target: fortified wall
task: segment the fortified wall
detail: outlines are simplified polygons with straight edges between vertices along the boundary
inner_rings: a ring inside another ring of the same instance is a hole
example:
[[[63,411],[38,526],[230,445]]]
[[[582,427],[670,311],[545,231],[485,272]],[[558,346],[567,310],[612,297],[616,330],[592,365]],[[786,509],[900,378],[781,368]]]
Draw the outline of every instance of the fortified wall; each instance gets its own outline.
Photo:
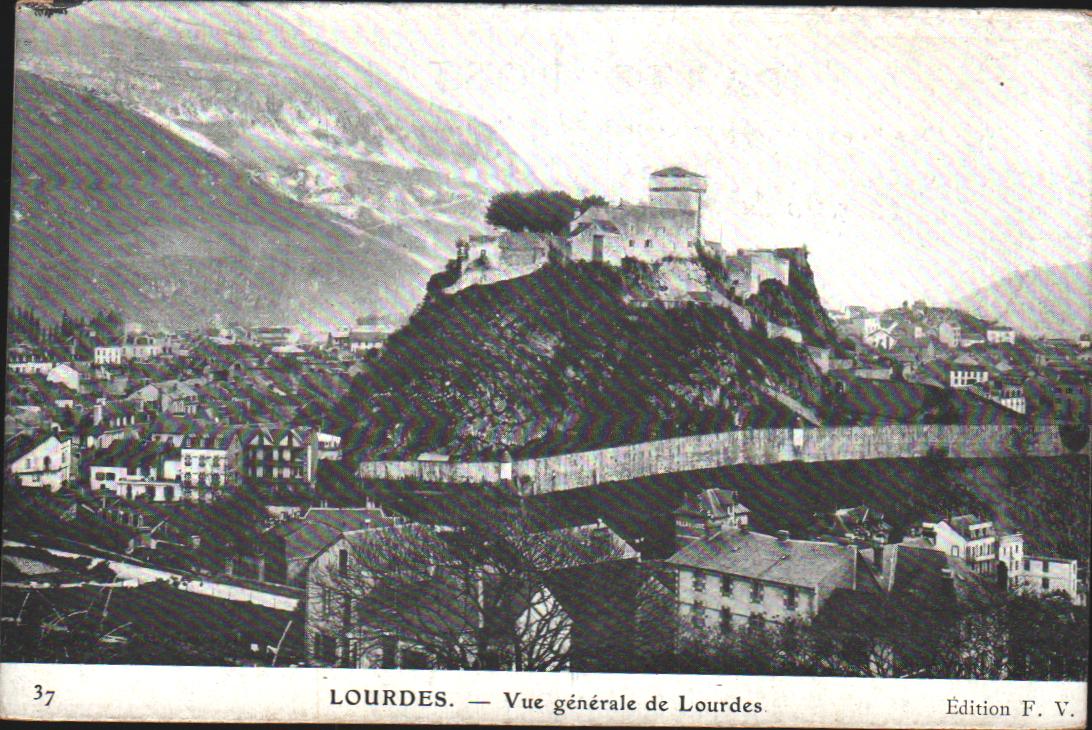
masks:
[[[1053,456],[1071,453],[1062,442],[1058,425],[1040,424],[1031,426],[895,425],[890,426],[745,430],[660,440],[611,448],[509,462],[458,462],[362,461],[357,472],[362,479],[408,479],[436,483],[465,483],[498,484],[514,478],[523,494],[538,494],[662,474],[700,470],[740,464],[770,464],[791,461],[811,462],[892,458],[919,458],[938,451],[952,458],[993,458],[1017,456]],[[1080,453],[1090,453],[1087,441]]]

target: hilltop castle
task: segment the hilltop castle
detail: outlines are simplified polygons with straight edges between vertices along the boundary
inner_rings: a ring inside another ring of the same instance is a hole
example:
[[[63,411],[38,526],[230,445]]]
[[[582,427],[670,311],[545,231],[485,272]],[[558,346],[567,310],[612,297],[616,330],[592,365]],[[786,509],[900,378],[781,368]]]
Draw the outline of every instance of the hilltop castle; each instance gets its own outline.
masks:
[[[616,206],[591,207],[572,221],[568,240],[570,256],[575,261],[600,261],[617,265],[626,257],[652,263],[669,256],[691,258],[697,255],[696,243],[701,239],[701,203],[707,186],[704,176],[678,167],[669,167],[651,174],[649,182],[650,202],[645,204],[620,203]]]
[[[619,265],[627,258],[653,264],[667,259],[695,260],[702,249],[722,263],[735,294],[743,298],[759,293],[761,282],[773,279],[788,287],[792,260],[807,256],[805,249],[740,249],[730,256],[719,243],[706,240],[702,235],[702,206],[708,183],[704,175],[673,165],[650,174],[648,184],[649,202],[635,204],[626,202],[592,207],[582,213],[575,211],[567,236],[539,233],[506,231],[498,234],[472,237],[457,244],[457,256],[461,263],[459,280],[445,289],[448,293],[477,284],[488,284],[525,275],[544,265],[552,254],[574,261],[590,261]]]
[[[741,249],[729,256],[719,243],[707,241],[702,237],[702,204],[708,183],[703,175],[675,166],[653,172],[649,179],[649,202],[644,204],[619,203],[615,206],[594,207],[575,217],[571,224],[567,245],[568,257],[576,261],[600,261],[617,265],[626,257],[652,263],[670,257],[688,259],[697,258],[699,245],[723,262],[738,295],[745,297],[758,293],[761,282],[773,279],[788,287],[791,259],[802,255],[801,250],[793,249],[766,250],[762,249]]]

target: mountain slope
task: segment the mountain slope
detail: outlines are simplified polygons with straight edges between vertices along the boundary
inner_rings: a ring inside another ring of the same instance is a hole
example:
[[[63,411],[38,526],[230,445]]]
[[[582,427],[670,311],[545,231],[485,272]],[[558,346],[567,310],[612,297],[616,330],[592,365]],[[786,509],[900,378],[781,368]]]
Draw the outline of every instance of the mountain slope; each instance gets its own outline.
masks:
[[[795,416],[763,392],[763,385],[776,388],[815,408],[823,399],[823,380],[804,350],[783,339],[767,340],[760,328],[745,331],[726,307],[690,305],[672,308],[630,306],[627,302],[643,295],[656,275],[652,266],[629,261],[622,269],[591,263],[552,264],[521,278],[428,297],[405,327],[392,335],[378,360],[356,381],[342,403],[331,404],[328,422],[346,435],[346,449],[366,458],[411,456],[433,450],[464,457],[495,456],[504,448],[519,456],[569,451],[748,426],[790,425]]]
[[[1079,334],[1092,331],[1092,261],[1079,263],[1038,267],[1013,274],[974,291],[956,302],[955,306],[981,317],[998,320],[1029,336],[1043,335],[1075,338]]]
[[[291,200],[222,159],[170,133],[140,115],[42,78],[17,72],[15,90],[19,103],[14,111],[9,293],[11,304],[41,304],[50,312],[90,313],[101,306],[113,306],[129,315],[172,326],[206,325],[214,317],[255,321],[299,320],[328,325],[331,313],[349,320],[361,308],[360,291],[376,292],[369,305],[399,310],[412,306],[428,272],[403,249],[375,237],[362,237],[347,229],[336,217]]]
[[[345,56],[278,14],[275,7],[232,3],[88,3],[51,19],[18,13],[15,67],[62,83],[141,116],[277,192],[338,219],[358,242],[376,239],[406,252],[396,263],[372,262],[379,269],[411,262],[410,278],[419,286],[418,268],[438,269],[454,249],[454,240],[479,226],[485,202],[495,190],[533,187],[539,184],[527,166],[490,127],[474,119],[430,104],[373,68]],[[373,311],[371,296],[407,302],[417,299],[421,288],[404,293],[398,276],[382,291],[373,291],[361,282],[354,305]],[[49,147],[64,145],[46,139],[46,128],[41,139]],[[25,101],[16,93],[17,111]]]

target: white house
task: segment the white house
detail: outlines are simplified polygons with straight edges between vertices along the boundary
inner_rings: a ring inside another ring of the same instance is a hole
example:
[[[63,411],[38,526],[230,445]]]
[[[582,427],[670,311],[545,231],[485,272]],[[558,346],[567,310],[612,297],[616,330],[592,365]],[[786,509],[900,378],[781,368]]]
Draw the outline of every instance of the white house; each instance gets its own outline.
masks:
[[[118,365],[122,363],[123,359],[123,348],[119,345],[103,345],[94,347],[93,360],[94,365]]]
[[[989,381],[989,369],[983,365],[965,364],[961,364],[957,362],[949,365],[949,385],[953,388],[965,388],[973,384],[986,385]]]
[[[78,370],[69,364],[61,363],[55,366],[46,374],[47,382],[58,383],[62,384],[70,390],[78,393],[80,385],[80,374]]]
[[[933,546],[951,557],[963,559],[973,573],[990,576],[996,575],[999,563],[999,535],[992,521],[981,519],[971,513],[935,523],[924,523],[922,527],[933,532]],[[1005,545],[1010,546],[1015,541],[1010,539]]]
[[[937,337],[940,342],[949,347],[958,347],[962,339],[962,326],[956,321],[949,320],[943,322],[938,326]]]
[[[1074,603],[1081,603],[1085,599],[1079,590],[1078,571],[1078,561],[1060,558],[1025,555],[1019,565],[1019,570],[1014,574],[1010,573],[1009,582],[1012,589],[1019,591],[1025,591],[1038,594],[1046,594],[1057,591],[1065,592]]]
[[[992,326],[987,329],[987,341],[990,343],[1015,343],[1015,330],[1007,326]]]
[[[340,460],[342,457],[342,440],[340,436],[320,432],[316,432],[315,437],[317,452],[317,458],[320,460]]]
[[[242,456],[242,427],[223,426],[190,435],[185,439],[181,452],[181,481],[188,489],[217,489],[236,484],[239,476]]]
[[[73,471],[72,439],[66,437],[62,439],[53,434],[48,434],[21,432],[5,440],[4,455],[7,469],[23,487],[34,488],[47,488],[55,492],[72,479]]]
[[[876,349],[889,350],[896,344],[897,340],[889,328],[880,327],[866,334],[863,341],[869,346]]]

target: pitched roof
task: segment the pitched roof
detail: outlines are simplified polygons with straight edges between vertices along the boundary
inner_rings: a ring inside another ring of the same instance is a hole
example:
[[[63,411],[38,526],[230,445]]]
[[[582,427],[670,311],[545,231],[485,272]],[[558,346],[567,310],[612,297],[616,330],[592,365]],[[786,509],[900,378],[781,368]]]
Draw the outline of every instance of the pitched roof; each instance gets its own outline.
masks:
[[[138,466],[152,466],[159,458],[165,458],[177,453],[176,449],[167,444],[159,442],[148,442],[135,439],[120,439],[81,458],[81,460],[93,467],[124,466],[128,468],[134,468]]]
[[[229,448],[233,439],[241,435],[244,427],[236,425],[224,424],[215,424],[190,432],[185,437],[183,448],[210,449],[225,449]]]
[[[4,446],[4,456],[6,464],[13,463],[43,442],[51,435],[43,432],[22,431],[5,439]]]
[[[281,524],[271,528],[272,532],[285,535],[285,555],[288,560],[313,557],[334,542],[344,533],[392,526],[398,523],[398,518],[386,517],[380,510],[360,509],[342,509],[310,508],[301,520]]]
[[[949,556],[942,552],[929,547],[902,543],[883,547],[881,584],[899,604],[925,610],[949,610],[986,605],[992,600],[992,593],[982,577],[971,572],[963,561]]]
[[[707,538],[689,544],[665,562],[673,564],[748,578],[804,587],[813,587],[819,583],[838,566],[854,560],[855,552],[853,547],[824,542],[797,540],[782,540],[770,535],[735,529],[729,529]]]
[[[417,523],[402,524],[388,524],[384,526],[342,533],[342,537],[352,550],[354,561],[362,562],[366,570],[381,573],[407,565],[418,567],[441,565],[451,561],[451,547],[443,538],[440,530],[434,527]]]
[[[954,516],[953,518],[944,521],[954,530],[959,534],[966,539],[971,539],[970,529],[972,525],[976,525],[989,523],[992,531],[992,520],[980,519],[977,515],[971,514]]]
[[[654,172],[650,175],[653,177],[693,177],[704,178],[704,176],[685,169],[679,166],[670,166]]]
[[[570,238],[577,236],[590,228],[595,228],[606,233],[618,234],[621,232],[614,223],[608,220],[596,219],[582,221],[573,231],[568,234]]]
[[[732,514],[745,514],[751,511],[738,501],[738,492],[717,488],[710,488],[694,494],[687,494],[681,506],[674,511],[676,515],[692,516],[716,520],[726,517]]]

